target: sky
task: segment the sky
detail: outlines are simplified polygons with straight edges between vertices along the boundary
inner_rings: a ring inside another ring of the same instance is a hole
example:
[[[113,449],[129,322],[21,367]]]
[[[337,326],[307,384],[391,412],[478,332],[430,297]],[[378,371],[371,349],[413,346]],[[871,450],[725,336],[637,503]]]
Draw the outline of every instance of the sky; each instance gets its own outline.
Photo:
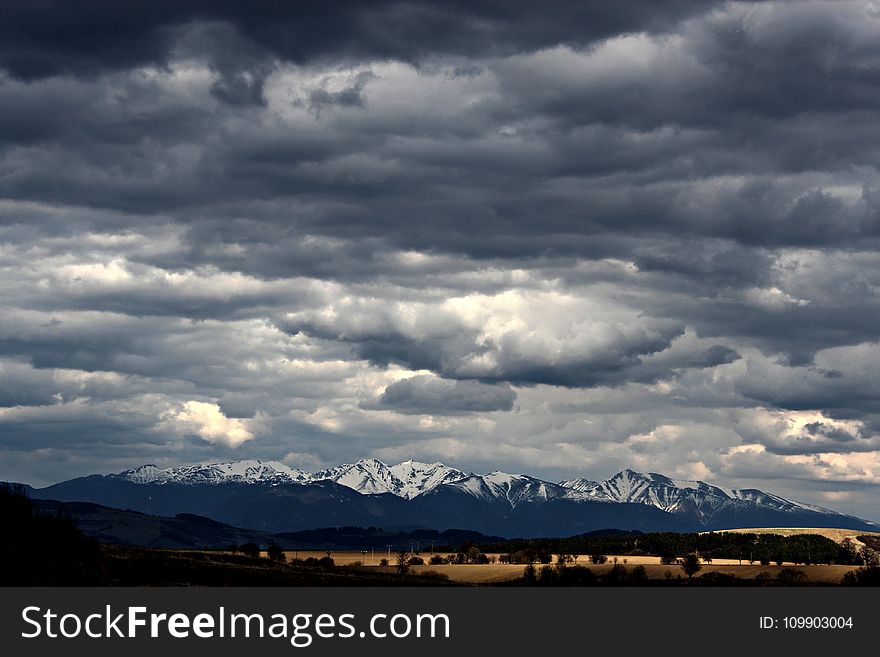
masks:
[[[39,485],[151,463],[163,466],[247,458],[272,459],[309,471],[362,458],[438,461],[479,473],[499,469],[557,480],[579,476],[601,479],[626,468],[767,491],[880,520],[880,135],[880,2],[335,2],[4,2],[0,8],[0,478]]]

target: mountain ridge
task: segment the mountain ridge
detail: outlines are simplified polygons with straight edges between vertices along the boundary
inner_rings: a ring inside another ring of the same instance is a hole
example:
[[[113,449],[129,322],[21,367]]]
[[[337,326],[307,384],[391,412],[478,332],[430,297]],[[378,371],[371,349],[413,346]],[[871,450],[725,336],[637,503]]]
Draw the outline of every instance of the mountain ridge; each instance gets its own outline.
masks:
[[[408,460],[391,466],[377,459],[365,459],[310,473],[276,461],[246,460],[162,468],[149,464],[115,474],[82,477],[34,491],[38,497],[91,502],[161,514],[192,512],[240,526],[281,531],[312,528],[325,520],[350,524],[382,522],[389,526],[444,528],[455,526],[498,534],[525,535],[614,527],[622,529],[667,528],[672,531],[769,526],[844,526],[872,531],[879,529],[878,524],[755,489],[728,488],[699,481],[674,479],[658,473],[640,473],[627,468],[600,482],[585,477],[553,482],[522,474],[512,474],[497,470],[479,475],[441,464]]]

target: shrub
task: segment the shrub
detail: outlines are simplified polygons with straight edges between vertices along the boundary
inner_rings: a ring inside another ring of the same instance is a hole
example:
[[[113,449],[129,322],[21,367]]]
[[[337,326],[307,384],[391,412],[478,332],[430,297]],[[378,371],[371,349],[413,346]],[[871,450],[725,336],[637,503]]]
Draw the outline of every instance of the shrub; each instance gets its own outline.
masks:
[[[779,572],[777,579],[782,582],[790,584],[806,581],[806,573],[801,570],[790,568],[786,568]]]
[[[680,565],[682,569],[689,579],[702,568],[699,557],[696,553],[691,553],[682,558]]]
[[[286,562],[286,557],[281,547],[274,543],[271,543],[267,548],[267,554],[268,558],[274,561],[282,562]]]
[[[636,565],[631,569],[629,576],[629,581],[635,583],[642,583],[647,582],[648,579],[647,570],[644,565]]]
[[[880,567],[873,566],[849,571],[844,576],[841,583],[845,586],[880,586]]]
[[[260,557],[260,550],[259,546],[254,542],[241,544],[237,549],[246,556],[251,557]]]

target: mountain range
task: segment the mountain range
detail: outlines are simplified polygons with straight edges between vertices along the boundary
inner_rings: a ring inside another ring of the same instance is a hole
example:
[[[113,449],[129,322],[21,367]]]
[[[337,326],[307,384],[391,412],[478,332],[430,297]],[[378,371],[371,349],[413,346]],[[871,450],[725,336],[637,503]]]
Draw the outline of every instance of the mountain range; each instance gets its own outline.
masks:
[[[237,526],[261,531],[282,532],[337,526],[379,526],[388,529],[465,529],[507,537],[562,536],[608,528],[648,531],[695,531],[744,527],[838,527],[877,532],[880,526],[858,518],[754,489],[731,489],[696,481],[673,479],[660,474],[624,470],[601,482],[580,478],[555,483],[526,475],[495,471],[480,476],[438,463],[407,461],[391,466],[375,459],[367,459],[311,473],[273,461],[248,460],[167,468],[148,465],[110,475],[90,475],[31,491],[34,498],[94,503],[163,516],[192,513]]]

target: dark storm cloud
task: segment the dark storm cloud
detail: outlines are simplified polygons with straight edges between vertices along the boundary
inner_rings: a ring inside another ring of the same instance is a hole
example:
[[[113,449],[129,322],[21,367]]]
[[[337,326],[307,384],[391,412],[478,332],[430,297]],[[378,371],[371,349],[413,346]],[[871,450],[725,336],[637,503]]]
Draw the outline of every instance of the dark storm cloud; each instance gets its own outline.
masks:
[[[870,2],[554,2],[112,2],[45,2],[5,3],[0,13],[0,430],[7,469],[59,477],[138,464],[122,458],[163,462],[258,456],[312,469],[365,456],[428,458],[526,470],[538,460],[554,478],[642,465],[680,476],[775,477],[851,487],[878,483],[880,294],[879,77],[880,16]],[[32,466],[39,451],[51,463],[42,474]]]
[[[710,10],[709,3],[679,0],[666,3],[660,12],[651,1],[627,1],[616,5],[567,1],[539,7],[533,3],[504,1],[403,3],[392,0],[345,0],[330,7],[317,0],[301,1],[292,6],[267,0],[243,3],[202,0],[140,0],[124,3],[100,1],[79,8],[61,0],[4,3],[0,32],[0,64],[18,77],[29,80],[60,74],[88,75],[147,64],[165,64],[168,60],[172,29],[191,23],[219,23],[234,29],[268,56],[301,63],[318,58],[390,58],[411,61],[435,54],[477,55],[515,52],[563,43],[583,44],[623,32],[673,27],[680,18]]]
[[[410,414],[429,414],[452,415],[477,412],[506,411],[511,410],[516,399],[516,392],[507,384],[486,385],[475,381],[452,381],[426,376],[416,376],[396,382],[388,386],[377,400],[361,403],[363,408],[385,409]]]
[[[102,69],[106,77],[25,85],[9,79],[8,148],[4,153],[2,190],[7,196],[115,208],[137,213],[168,212],[188,222],[194,208],[231,217],[253,217],[260,202],[298,202],[297,211],[255,218],[339,238],[385,238],[404,248],[444,250],[485,257],[547,253],[591,255],[597,237],[610,233],[720,238],[755,246],[850,244],[876,238],[880,222],[873,177],[852,167],[877,165],[877,150],[865,146],[876,105],[871,46],[876,35],[859,21],[858,6],[809,5],[790,21],[779,8],[739,6],[713,13],[710,6],[665,5],[662,13],[636,5],[626,20],[602,3],[583,7],[562,5],[523,24],[532,6],[480,5],[465,13],[421,4],[413,16],[442,14],[493,29],[511,28],[500,52],[457,52],[454,42],[413,39],[413,52],[488,58],[470,78],[490,80],[480,103],[451,107],[448,115],[329,116],[311,129],[262,120],[267,75],[278,68],[267,51],[284,60],[278,34],[295,34],[312,20],[329,20],[328,14],[300,7],[287,21],[275,9],[239,16],[231,8],[183,4],[142,24],[162,26],[164,57],[204,62],[214,73],[207,94],[232,108],[211,108],[204,97],[171,92],[128,70],[130,62]],[[288,102],[312,108],[364,109],[375,72],[366,67],[337,89],[320,82],[293,92]],[[379,5],[339,13],[328,47],[345,62],[346,29],[369,39],[382,31],[365,29],[377,17],[407,16],[405,5]],[[832,190],[841,183],[862,188],[860,200],[844,199]],[[291,47],[307,53],[309,40],[290,39]],[[94,58],[100,61],[102,39],[93,37]],[[545,23],[563,31],[541,35]],[[515,38],[526,23],[530,39]],[[369,44],[357,56],[371,58]]]

